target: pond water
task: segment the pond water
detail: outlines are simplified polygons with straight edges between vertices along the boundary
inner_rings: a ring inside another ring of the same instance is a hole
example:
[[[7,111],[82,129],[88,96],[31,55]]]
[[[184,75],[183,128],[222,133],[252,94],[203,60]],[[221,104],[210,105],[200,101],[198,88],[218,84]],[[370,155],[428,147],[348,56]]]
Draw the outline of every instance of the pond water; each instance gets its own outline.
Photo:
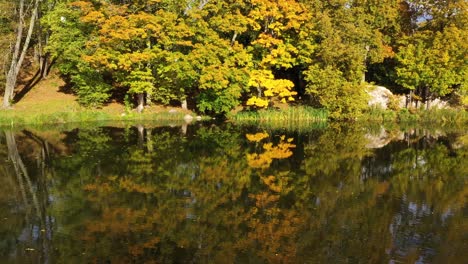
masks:
[[[0,131],[0,258],[2,263],[465,263],[468,258],[467,223],[468,132],[463,128],[451,129],[396,128],[368,127],[358,125],[330,124],[321,128],[294,130],[235,126],[230,124],[195,124],[179,126],[126,125],[97,127],[4,129]]]

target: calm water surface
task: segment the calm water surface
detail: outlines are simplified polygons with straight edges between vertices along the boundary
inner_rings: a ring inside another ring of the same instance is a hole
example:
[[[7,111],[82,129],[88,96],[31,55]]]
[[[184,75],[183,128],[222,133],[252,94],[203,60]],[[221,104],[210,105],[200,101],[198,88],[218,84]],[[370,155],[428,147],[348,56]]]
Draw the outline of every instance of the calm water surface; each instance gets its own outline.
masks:
[[[468,255],[468,184],[468,133],[465,129],[446,130],[368,128],[355,125],[330,125],[326,128],[295,131],[238,127],[231,125],[195,125],[187,126],[159,127],[149,126],[108,127],[5,130],[0,131],[0,262],[5,263],[467,263]]]

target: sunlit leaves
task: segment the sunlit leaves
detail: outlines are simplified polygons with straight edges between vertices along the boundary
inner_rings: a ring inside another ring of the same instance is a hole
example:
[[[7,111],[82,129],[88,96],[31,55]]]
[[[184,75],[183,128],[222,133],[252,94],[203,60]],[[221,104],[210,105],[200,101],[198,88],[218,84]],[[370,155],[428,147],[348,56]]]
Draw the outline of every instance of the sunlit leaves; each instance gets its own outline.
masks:
[[[441,32],[434,33],[427,31],[422,31],[404,39],[400,42],[401,47],[397,55],[397,59],[399,64],[396,70],[399,78],[398,82],[406,88],[414,90],[418,88],[428,88],[438,96],[443,96],[458,88],[462,91],[466,83],[468,71],[468,67],[466,63],[466,53],[468,40],[467,35],[463,30],[454,26],[448,26]]]
[[[286,103],[286,101],[294,101],[293,96],[298,93],[292,90],[294,85],[291,81],[283,79],[275,79],[271,71],[267,70],[253,70],[248,84],[252,87],[257,89],[257,91],[260,97],[254,96],[249,99],[246,104],[258,107],[264,108],[269,106],[269,102],[275,99]]]
[[[249,141],[254,142],[259,142],[264,139],[269,137],[268,133],[262,132],[254,134],[246,134],[246,137]]]

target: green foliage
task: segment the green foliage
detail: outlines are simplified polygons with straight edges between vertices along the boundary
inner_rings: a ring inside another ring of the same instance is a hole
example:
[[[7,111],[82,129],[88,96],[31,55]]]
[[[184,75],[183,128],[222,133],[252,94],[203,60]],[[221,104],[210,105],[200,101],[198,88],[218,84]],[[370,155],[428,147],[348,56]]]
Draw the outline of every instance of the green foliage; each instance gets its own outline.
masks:
[[[8,70],[9,64],[8,64],[11,54],[11,46],[14,40],[14,24],[13,22],[15,18],[14,16],[15,12],[14,13],[15,3],[12,1],[4,0],[0,0],[0,35],[2,36],[0,39],[0,91],[3,91],[6,78],[5,74]]]
[[[365,86],[361,84],[350,82],[343,78],[341,72],[330,67],[323,69],[311,66],[305,73],[305,77],[308,82],[306,92],[315,97],[319,100],[321,106],[328,110],[330,118],[335,119],[353,119],[360,116],[362,112],[367,106],[367,94],[365,91]]]
[[[465,85],[468,74],[468,67],[466,61],[467,37],[461,30],[453,26],[445,28],[443,32],[437,32],[435,35],[431,32],[419,32],[412,36],[403,39],[400,43],[401,47],[396,57],[399,64],[396,69],[398,77],[397,82],[406,88],[413,90],[421,88],[429,87],[431,92],[439,96],[443,96]]]
[[[86,67],[80,68],[80,73],[72,76],[71,81],[74,85],[74,88],[78,96],[78,100],[82,105],[92,107],[99,107],[109,99],[112,86],[108,84],[103,80],[103,76],[99,73],[90,68],[82,69]]]
[[[381,122],[390,122],[395,121],[397,117],[397,113],[395,111],[383,109],[379,107],[373,107],[366,109],[362,118],[363,119],[368,121]]]
[[[272,107],[280,102],[304,104],[315,102],[328,110],[332,119],[357,119],[366,107],[365,74],[370,68],[372,79],[394,85],[389,88],[407,92],[412,91],[423,100],[432,96],[443,96],[457,91],[465,101],[468,75],[466,59],[467,42],[466,14],[463,1],[433,3],[425,1],[329,1],[305,0],[269,1],[265,0],[245,1],[172,1],[168,0],[148,1],[84,1],[59,1],[41,20],[51,33],[47,50],[57,62],[58,68],[74,85],[81,102],[87,105],[100,105],[113,94],[143,93],[153,102],[167,105],[175,101],[190,99],[196,102],[196,110],[211,114],[224,115],[233,109],[242,105],[258,109]]]
[[[147,70],[137,70],[131,71],[130,75],[124,78],[124,81],[121,83],[129,87],[128,93],[133,94],[145,93],[149,95],[149,97],[152,93],[154,89],[154,78],[150,69],[145,69]]]

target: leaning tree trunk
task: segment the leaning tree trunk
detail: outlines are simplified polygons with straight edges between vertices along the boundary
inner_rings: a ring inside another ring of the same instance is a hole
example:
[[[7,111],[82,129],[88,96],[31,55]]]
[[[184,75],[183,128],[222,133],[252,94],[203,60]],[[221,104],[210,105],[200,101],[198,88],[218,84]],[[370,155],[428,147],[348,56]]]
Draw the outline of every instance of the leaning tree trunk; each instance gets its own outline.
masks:
[[[3,108],[9,108],[11,105],[11,101],[13,98],[14,89],[16,85],[18,75],[20,70],[28,48],[32,35],[38,12],[39,2],[41,0],[35,0],[34,6],[31,12],[31,18],[29,22],[29,28],[25,39],[23,43],[23,32],[25,24],[25,19],[24,0],[19,0],[19,16],[17,28],[17,32],[16,41],[13,52],[11,60],[10,68],[7,74],[6,79],[5,89],[3,103]]]

